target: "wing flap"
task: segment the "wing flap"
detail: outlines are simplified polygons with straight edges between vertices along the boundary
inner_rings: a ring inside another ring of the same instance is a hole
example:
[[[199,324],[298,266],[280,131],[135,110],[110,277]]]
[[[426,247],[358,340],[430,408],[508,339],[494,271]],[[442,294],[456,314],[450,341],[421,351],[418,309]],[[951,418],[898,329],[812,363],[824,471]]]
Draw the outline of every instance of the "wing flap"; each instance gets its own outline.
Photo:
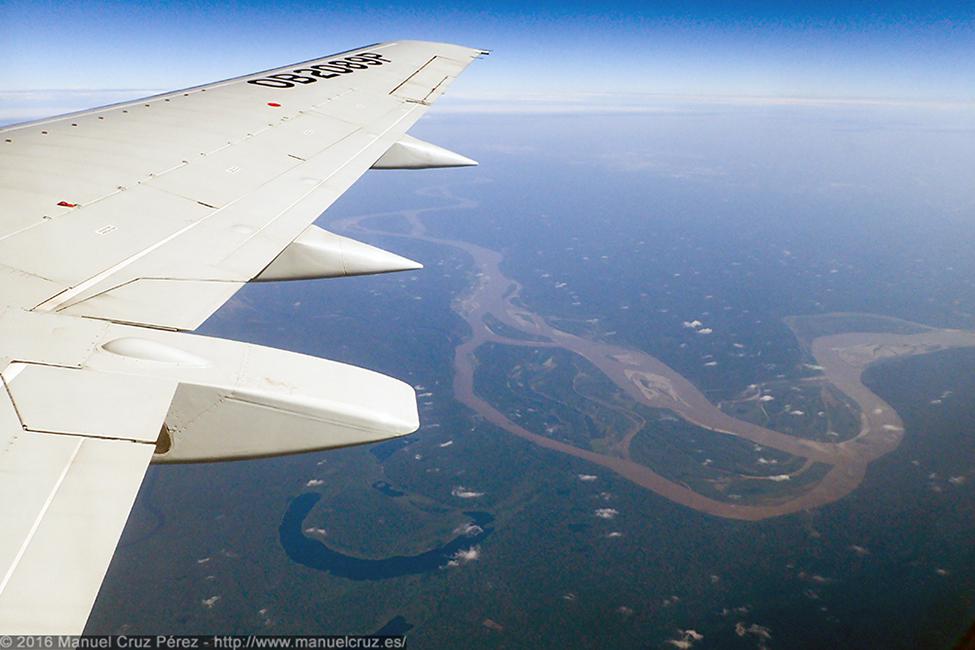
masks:
[[[96,597],[151,458],[154,446],[149,444],[25,432],[12,450],[8,450],[0,464],[5,480],[5,489],[19,495],[33,489],[44,498],[38,512],[9,512],[6,498],[2,507],[5,526],[12,524],[22,532],[18,536],[5,531],[5,536],[19,542],[14,564],[9,565],[0,588],[0,631],[12,634],[80,634]]]
[[[144,376],[136,377],[117,374],[104,374],[88,370],[44,365],[14,363],[4,370],[4,376],[14,375],[15,379],[7,387],[24,428],[30,431],[133,440],[155,443],[176,389],[175,380]]]
[[[178,330],[193,330],[200,326],[207,317],[218,309],[243,286],[244,282],[150,278],[143,278],[118,286],[60,310],[63,313],[107,320],[120,323],[149,324],[155,327]]]
[[[5,497],[0,502],[0,519],[4,524],[4,533],[0,538],[0,634],[81,634],[154,450],[154,444],[24,431],[8,393],[4,389],[0,394],[0,467]]]

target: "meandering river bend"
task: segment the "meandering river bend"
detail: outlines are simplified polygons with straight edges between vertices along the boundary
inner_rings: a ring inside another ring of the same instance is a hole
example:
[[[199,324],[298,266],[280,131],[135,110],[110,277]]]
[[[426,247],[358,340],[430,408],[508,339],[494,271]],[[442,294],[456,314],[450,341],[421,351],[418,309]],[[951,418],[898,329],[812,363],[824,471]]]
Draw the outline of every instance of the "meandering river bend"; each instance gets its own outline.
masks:
[[[802,439],[732,417],[710,402],[690,381],[658,359],[639,350],[581,337],[557,328],[519,304],[520,283],[504,275],[500,267],[503,257],[500,253],[465,241],[443,239],[429,235],[421,217],[444,210],[473,209],[477,204],[440,187],[423,191],[448,203],[442,206],[355,216],[335,222],[333,226],[346,231],[412,238],[465,251],[474,262],[476,281],[467,293],[454,301],[453,309],[470,324],[472,335],[454,350],[453,396],[496,426],[541,447],[574,456],[605,468],[672,501],[715,516],[752,521],[794,513],[828,504],[846,496],[860,485],[871,462],[897,449],[904,434],[904,424],[895,410],[863,384],[860,376],[869,364],[880,359],[924,353],[954,347],[975,346],[975,331],[926,328],[917,334],[847,333],[815,338],[809,348],[825,379],[855,402],[860,411],[860,433],[848,440],[833,443]],[[628,458],[627,443],[619,456],[594,452],[531,431],[515,422],[474,392],[475,352],[489,342],[513,346],[561,348],[585,358],[631,398],[650,407],[669,410],[698,426],[807,459],[806,467],[815,462],[828,464],[831,468],[819,482],[779,501],[754,505],[717,500],[698,493],[685,484],[675,482]],[[370,219],[400,215],[409,226],[408,232],[385,231],[369,227]],[[484,320],[489,316],[532,339],[510,338],[489,329]]]

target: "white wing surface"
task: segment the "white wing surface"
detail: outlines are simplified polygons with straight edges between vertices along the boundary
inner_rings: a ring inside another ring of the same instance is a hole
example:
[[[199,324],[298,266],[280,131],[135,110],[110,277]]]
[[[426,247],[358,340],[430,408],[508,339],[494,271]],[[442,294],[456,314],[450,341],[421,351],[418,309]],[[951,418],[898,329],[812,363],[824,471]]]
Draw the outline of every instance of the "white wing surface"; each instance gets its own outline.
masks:
[[[413,388],[376,372],[302,355],[189,334],[247,282],[334,277],[420,268],[414,261],[319,229],[311,223],[368,169],[408,169],[473,165],[474,161],[405,134],[469,63],[486,52],[447,44],[407,41],[380,44],[282,68],[109,107],[0,129],[0,428],[0,521],[0,633],[78,633],[82,630],[148,463],[248,458],[360,444],[413,432],[419,426]]]

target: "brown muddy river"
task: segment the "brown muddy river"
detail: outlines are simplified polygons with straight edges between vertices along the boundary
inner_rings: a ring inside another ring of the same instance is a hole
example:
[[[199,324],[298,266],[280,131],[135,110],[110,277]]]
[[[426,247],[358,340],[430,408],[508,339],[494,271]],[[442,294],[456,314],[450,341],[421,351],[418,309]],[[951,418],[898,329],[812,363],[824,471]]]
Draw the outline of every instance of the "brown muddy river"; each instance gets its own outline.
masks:
[[[581,337],[559,329],[517,303],[522,285],[501,273],[502,254],[465,241],[441,239],[428,234],[421,218],[424,214],[475,207],[474,203],[450,194],[446,188],[435,188],[426,192],[453,202],[446,206],[358,216],[336,222],[346,230],[417,239],[462,250],[474,260],[476,281],[466,294],[455,299],[452,309],[469,323],[473,335],[455,348],[453,390],[455,398],[495,425],[538,446],[576,457],[607,469],[674,502],[716,516],[742,520],[759,520],[798,512],[834,502],[856,489],[863,479],[869,463],[897,449],[904,434],[903,422],[895,410],[861,382],[862,372],[869,364],[881,359],[925,353],[954,347],[975,346],[975,332],[926,328],[918,334],[846,333],[812,339],[808,346],[825,380],[852,399],[860,410],[860,433],[843,442],[824,442],[802,439],[732,417],[710,402],[698,388],[660,360],[641,351]],[[561,348],[585,358],[631,398],[651,408],[668,409],[692,424],[808,460],[797,473],[817,462],[831,466],[825,477],[797,494],[758,505],[725,502],[702,495],[686,485],[671,480],[630,459],[627,446],[635,430],[615,449],[621,455],[608,455],[581,448],[529,430],[515,422],[474,392],[475,352],[486,343],[543,348]],[[407,233],[378,230],[368,227],[370,217],[400,215],[410,227]],[[534,339],[510,338],[494,332],[484,322],[491,315],[505,326]]]

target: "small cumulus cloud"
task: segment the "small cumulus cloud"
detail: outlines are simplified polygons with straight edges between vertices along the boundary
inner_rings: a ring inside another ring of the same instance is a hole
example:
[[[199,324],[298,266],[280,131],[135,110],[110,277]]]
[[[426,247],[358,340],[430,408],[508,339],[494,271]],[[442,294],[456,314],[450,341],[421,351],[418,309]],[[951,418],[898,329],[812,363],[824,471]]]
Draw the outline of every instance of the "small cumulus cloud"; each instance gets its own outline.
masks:
[[[474,536],[483,533],[483,528],[471,522],[468,522],[458,527],[453,531],[455,535]]]
[[[676,637],[672,639],[668,639],[665,643],[673,646],[681,650],[686,650],[690,648],[696,643],[704,639],[704,635],[692,629],[682,630],[678,629],[678,633]]]
[[[222,598],[218,595],[214,595],[201,601],[202,606],[208,609],[213,608],[215,604]]]
[[[443,448],[451,446],[453,444],[453,440],[449,440],[445,442],[440,444],[439,443],[439,447]]]
[[[317,487],[323,485],[326,481],[319,479],[311,479],[306,482],[306,487]]]
[[[596,517],[609,520],[615,518],[619,513],[616,509],[612,508],[602,508],[594,510],[594,513]]]
[[[594,475],[586,474],[579,474],[578,477],[579,481],[589,482],[597,480],[598,476]]]
[[[752,636],[759,639],[759,648],[765,648],[765,642],[771,640],[771,633],[770,628],[756,624],[752,624],[747,626],[742,622],[738,622],[735,627],[735,634],[740,637]]]
[[[726,607],[720,612],[721,616],[726,617],[732,614],[744,615],[749,613],[751,609],[750,605],[744,605],[731,608]]]
[[[467,549],[461,549],[452,555],[450,560],[448,561],[447,566],[453,567],[479,560],[480,556],[480,546],[474,546]]]
[[[478,498],[484,495],[486,493],[472,490],[462,486],[456,486],[452,489],[451,494],[456,497],[466,499]]]

